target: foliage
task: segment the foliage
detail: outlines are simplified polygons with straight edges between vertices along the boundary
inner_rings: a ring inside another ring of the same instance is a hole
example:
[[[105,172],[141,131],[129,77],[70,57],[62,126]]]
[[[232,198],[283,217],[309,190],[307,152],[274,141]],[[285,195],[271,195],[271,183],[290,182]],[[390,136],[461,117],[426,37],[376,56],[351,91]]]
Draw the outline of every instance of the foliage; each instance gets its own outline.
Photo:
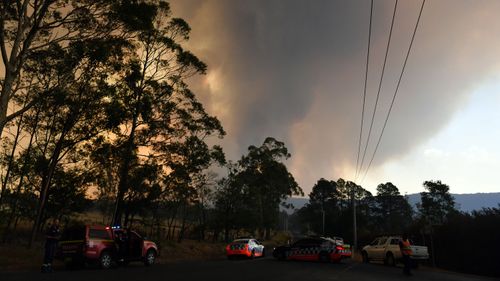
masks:
[[[164,218],[165,213],[162,208],[171,207],[175,215],[180,207],[184,221],[190,208],[201,196],[204,185],[197,181],[212,164],[225,164],[225,157],[221,147],[207,145],[209,136],[222,137],[225,133],[217,118],[209,115],[185,82],[188,77],[206,72],[206,65],[181,45],[189,38],[190,26],[183,20],[172,16],[168,3],[164,1],[53,1],[7,1],[0,4],[0,45],[7,76],[1,81],[0,128],[15,129],[15,133],[4,138],[1,165],[5,170],[0,197],[0,209],[4,213],[0,225],[6,234],[20,217],[33,222],[32,241],[48,216],[68,216],[86,206],[86,195],[93,189],[102,210],[114,213],[115,221],[120,222],[123,214],[126,220],[135,216],[152,217],[153,222]],[[24,213],[24,206],[29,197],[30,212]],[[7,116],[5,111],[7,107],[18,110]]]
[[[500,249],[500,242],[498,238],[500,235],[500,204],[497,208],[487,208],[477,211],[472,212],[471,214],[454,212],[448,216],[445,222],[434,230],[435,256],[436,265],[440,267],[464,272],[474,274],[479,274],[500,277],[500,270],[498,266],[498,253],[497,249]]]
[[[385,231],[388,233],[402,233],[408,229],[412,221],[413,210],[408,201],[404,196],[400,195],[398,188],[389,182],[377,185],[377,195],[375,198],[376,206],[374,211],[376,215],[376,221],[380,228],[379,231]]]
[[[457,212],[455,205],[454,198],[450,195],[449,190],[449,186],[445,184],[438,180],[439,181],[425,181],[423,185],[426,191],[421,193],[421,202],[418,206],[419,211],[422,218],[430,225],[436,225],[443,224],[449,215]]]
[[[268,136],[260,147],[250,146],[247,155],[244,155],[238,163],[230,166],[228,177],[222,181],[220,191],[216,201],[217,209],[223,211],[219,214],[224,216],[226,233],[231,229],[246,228],[251,232],[257,229],[260,231],[260,236],[270,237],[270,231],[278,222],[280,203],[289,196],[296,195],[303,195],[302,190],[286,167],[281,161],[286,160],[290,155],[284,143]],[[244,222],[239,224],[238,220]]]

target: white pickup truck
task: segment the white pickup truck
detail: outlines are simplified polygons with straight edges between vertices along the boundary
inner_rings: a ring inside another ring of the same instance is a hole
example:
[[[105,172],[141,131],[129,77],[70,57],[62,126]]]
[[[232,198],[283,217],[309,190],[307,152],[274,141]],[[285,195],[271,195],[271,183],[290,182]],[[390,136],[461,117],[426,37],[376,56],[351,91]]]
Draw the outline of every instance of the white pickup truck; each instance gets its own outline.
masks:
[[[362,250],[362,256],[363,262],[368,262],[374,260],[383,261],[385,264],[394,266],[402,257],[399,245],[401,238],[400,236],[384,236],[376,238],[373,242],[366,246]],[[416,260],[427,260],[429,257],[428,250],[426,246],[414,246],[413,242],[411,247],[412,251],[411,259]]]

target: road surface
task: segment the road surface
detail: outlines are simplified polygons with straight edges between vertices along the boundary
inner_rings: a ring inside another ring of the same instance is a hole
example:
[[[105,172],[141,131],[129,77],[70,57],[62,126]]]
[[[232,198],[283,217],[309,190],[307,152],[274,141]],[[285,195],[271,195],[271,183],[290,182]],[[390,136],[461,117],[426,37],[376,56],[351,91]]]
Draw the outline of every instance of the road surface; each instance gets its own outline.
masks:
[[[237,260],[201,261],[179,262],[164,264],[158,264],[151,267],[146,267],[139,263],[131,264],[127,267],[120,267],[107,270],[102,270],[95,268],[89,268],[74,270],[59,270],[50,274],[42,274],[36,271],[26,272],[0,272],[0,280],[5,281],[30,280],[93,281],[125,281],[130,280],[139,281],[160,280],[199,281],[203,280],[260,281],[279,281],[283,280],[306,281],[328,281],[333,280],[352,281],[377,280],[384,281],[398,280],[473,281],[490,281],[499,279],[427,269],[420,269],[413,271],[413,276],[409,277],[402,275],[402,267],[388,267],[381,264],[365,264],[352,261],[347,261],[340,264],[333,264],[310,262],[278,261],[270,257],[251,260]]]

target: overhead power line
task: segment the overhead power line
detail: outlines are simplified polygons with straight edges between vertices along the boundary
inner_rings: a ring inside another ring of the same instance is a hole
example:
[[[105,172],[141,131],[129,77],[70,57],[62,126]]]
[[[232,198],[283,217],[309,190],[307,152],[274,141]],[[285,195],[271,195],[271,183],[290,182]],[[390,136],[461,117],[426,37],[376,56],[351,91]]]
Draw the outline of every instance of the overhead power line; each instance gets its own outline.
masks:
[[[386,65],[388,55],[391,41],[396,12],[397,10],[398,0],[396,0],[394,6],[391,23],[386,49],[383,65],[377,93],[374,107],[372,115],[368,134],[364,149],[363,155],[359,169],[362,170],[368,146],[370,140],[377,108],[384,76]],[[357,177],[356,176],[355,181],[357,181]]]
[[[359,138],[357,156],[356,167],[355,178],[359,177],[358,176],[359,170],[359,162],[361,147],[362,138],[364,122],[364,115],[366,98],[367,84],[368,77],[369,61],[370,55],[371,33],[372,27],[373,5],[373,0],[371,0],[370,17],[369,26],[368,39],[368,43],[366,61],[365,77],[363,95],[363,102],[361,116],[361,122]]]
[[[363,182],[369,170],[377,152],[381,141],[393,107],[395,100],[397,96],[400,85],[407,63],[412,47],[415,37],[420,21],[423,10],[426,0],[423,0],[422,3],[417,20],[408,49],[400,75],[398,81],[388,112],[381,132],[379,136],[377,144],[373,153],[366,171],[361,182]]]

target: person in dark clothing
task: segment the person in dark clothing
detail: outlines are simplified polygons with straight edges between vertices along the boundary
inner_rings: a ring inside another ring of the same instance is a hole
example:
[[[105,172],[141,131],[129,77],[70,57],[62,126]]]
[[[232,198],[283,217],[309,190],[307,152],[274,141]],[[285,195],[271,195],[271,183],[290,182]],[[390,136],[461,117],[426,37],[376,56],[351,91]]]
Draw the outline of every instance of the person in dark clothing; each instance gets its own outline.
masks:
[[[116,244],[118,247],[118,253],[119,259],[120,261],[124,261],[127,258],[128,254],[128,240],[127,233],[124,231],[119,231],[117,232],[116,233],[116,239],[115,237]]]
[[[411,245],[407,234],[403,234],[402,239],[399,243],[400,251],[401,249],[402,259],[404,264],[403,273],[408,276],[412,275],[410,270],[411,268],[411,256],[412,254]]]
[[[46,232],[46,238],[44,250],[44,257],[43,264],[41,269],[42,273],[47,273],[52,272],[52,264],[57,247],[58,242],[60,237],[60,232],[59,223],[58,219],[54,219],[51,224],[48,228]]]

